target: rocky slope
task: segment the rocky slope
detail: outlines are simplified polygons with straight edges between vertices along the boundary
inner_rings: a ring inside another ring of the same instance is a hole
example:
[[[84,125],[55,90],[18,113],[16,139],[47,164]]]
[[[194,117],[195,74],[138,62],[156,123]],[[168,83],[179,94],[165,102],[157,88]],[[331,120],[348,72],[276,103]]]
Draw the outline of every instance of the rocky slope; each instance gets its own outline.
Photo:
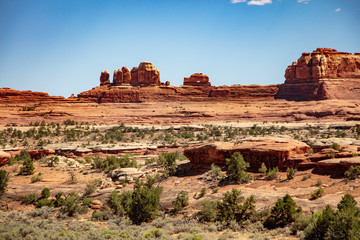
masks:
[[[352,53],[339,52],[334,49],[323,48],[319,48],[311,53],[303,53],[300,58],[286,69],[285,76],[286,80],[284,84],[280,86],[275,98],[282,99],[300,101],[316,100],[335,99],[360,99],[360,53],[350,54]]]

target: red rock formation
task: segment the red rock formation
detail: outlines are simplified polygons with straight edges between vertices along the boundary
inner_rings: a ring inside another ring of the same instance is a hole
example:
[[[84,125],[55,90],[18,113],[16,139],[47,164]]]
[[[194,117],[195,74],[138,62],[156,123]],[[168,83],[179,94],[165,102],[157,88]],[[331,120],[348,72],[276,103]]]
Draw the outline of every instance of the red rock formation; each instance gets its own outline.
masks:
[[[48,93],[40,92],[24,91],[20,91],[8,88],[0,88],[0,103],[8,103],[29,102],[35,102],[33,103],[40,102],[51,102],[64,101],[67,100],[63,97],[57,97],[49,96],[49,94]]]
[[[3,165],[7,164],[9,161],[11,157],[11,155],[10,154],[5,152],[1,150],[0,151],[0,166]]]
[[[154,85],[160,85],[160,75],[159,70],[155,68],[155,67],[152,63],[148,62],[141,62],[138,67],[138,80],[137,82],[133,82],[133,85],[139,85],[143,86]]]
[[[209,82],[209,78],[208,76],[201,73],[194,73],[188,78],[185,77],[184,80],[184,85],[197,86],[211,86],[211,83]]]
[[[213,163],[219,165],[225,165],[226,163],[225,159],[230,157],[235,152],[240,152],[244,157],[245,161],[249,162],[252,169],[258,169],[264,161],[267,167],[279,167],[279,169],[284,168],[288,159],[292,157],[306,153],[310,150],[310,147],[304,143],[290,139],[255,139],[253,140],[249,140],[239,144],[224,142],[220,142],[201,144],[193,146],[187,149],[185,149],[184,154],[189,159],[192,164],[207,164],[209,165]]]
[[[114,71],[113,78],[113,84],[114,86],[118,86],[122,84],[123,82],[123,73],[121,69],[118,69]]]
[[[196,102],[211,101],[218,99],[225,99],[228,101],[269,101],[274,100],[274,96],[278,90],[278,85],[270,85],[266,86],[256,85],[245,86],[241,85],[235,85],[231,86],[218,87],[204,86],[181,86],[177,87],[173,86],[165,86],[131,87],[110,88],[98,87],[77,95],[84,101],[88,100],[100,103],[108,103],[112,102],[116,103],[137,102],[153,102],[176,101],[192,101]]]
[[[130,73],[131,77],[130,82],[131,85],[136,85],[138,82],[138,69],[137,67],[133,67]]]
[[[100,80],[100,86],[105,85],[111,84],[110,83],[110,75],[108,71],[106,70],[102,72],[101,71]]]
[[[282,99],[300,101],[334,99],[360,99],[360,55],[336,51],[335,49],[323,48],[319,48],[311,53],[303,53],[300,58],[286,69],[285,76],[286,79],[285,84],[279,87],[279,90],[275,98]]]
[[[123,83],[130,83],[131,79],[131,74],[129,68],[125,67],[122,67]]]

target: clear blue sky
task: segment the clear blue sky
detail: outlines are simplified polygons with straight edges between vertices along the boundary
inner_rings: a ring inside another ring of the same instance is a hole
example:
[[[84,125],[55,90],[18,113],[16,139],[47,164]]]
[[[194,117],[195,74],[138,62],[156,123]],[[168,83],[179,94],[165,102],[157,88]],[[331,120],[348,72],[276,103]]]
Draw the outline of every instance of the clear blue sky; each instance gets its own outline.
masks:
[[[96,1],[88,0],[0,0],[0,87],[8,87],[20,90],[44,91],[52,95],[70,96],[99,85],[100,71],[107,69],[112,74],[114,70],[127,65],[130,69],[143,61],[150,61],[159,69],[162,82],[170,81],[172,85],[181,85],[184,78],[196,72],[208,74],[213,85],[252,84],[270,84],[283,83],[285,68],[299,58],[301,53],[312,51],[319,47],[327,47],[349,52],[360,52],[360,0],[354,0],[116,0]]]

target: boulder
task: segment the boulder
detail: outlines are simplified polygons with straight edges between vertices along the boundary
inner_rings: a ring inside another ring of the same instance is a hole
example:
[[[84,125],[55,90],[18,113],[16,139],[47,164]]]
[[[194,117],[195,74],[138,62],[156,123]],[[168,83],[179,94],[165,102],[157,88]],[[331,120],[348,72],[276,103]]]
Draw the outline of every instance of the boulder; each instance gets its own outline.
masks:
[[[0,166],[3,165],[7,164],[9,161],[11,157],[11,154],[5,152],[1,150],[0,151]]]
[[[286,80],[284,84],[280,86],[275,98],[282,99],[300,101],[322,100],[329,99],[360,99],[360,55],[336,51],[335,49],[323,48],[319,48],[311,53],[303,53],[299,60],[286,68],[285,75]]]
[[[106,71],[102,71],[100,77],[100,86],[107,85],[111,84],[110,83],[110,75],[108,71],[109,70],[104,70]]]
[[[234,152],[240,152],[244,157],[245,161],[249,162],[252,169],[258,169],[264,162],[268,168],[277,167],[281,169],[285,167],[288,160],[292,157],[307,153],[311,148],[305,143],[290,139],[273,138],[271,139],[250,139],[238,144],[237,143],[219,142],[199,144],[186,149],[185,148],[184,155],[189,158],[192,164],[204,164],[209,165],[213,163],[219,165],[226,165],[226,158],[230,158]]]
[[[211,86],[211,83],[209,82],[209,78],[208,76],[203,74],[204,73],[194,73],[188,78],[185,77],[184,80],[184,84],[182,85],[199,86]]]
[[[347,158],[335,158],[324,160],[317,162],[316,169],[318,170],[325,171],[329,172],[327,171],[345,172],[350,166],[355,165],[360,165],[360,157],[351,157]]]

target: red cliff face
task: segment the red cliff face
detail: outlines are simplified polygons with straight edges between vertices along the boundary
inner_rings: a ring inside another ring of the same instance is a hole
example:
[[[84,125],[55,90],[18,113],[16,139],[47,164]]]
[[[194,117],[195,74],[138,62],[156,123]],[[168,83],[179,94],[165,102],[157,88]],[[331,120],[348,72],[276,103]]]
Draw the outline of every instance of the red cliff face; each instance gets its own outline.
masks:
[[[40,92],[24,91],[20,91],[8,88],[0,88],[0,103],[10,103],[31,102],[50,102],[65,101],[67,100],[63,97],[57,97],[49,96],[49,94],[48,93]]]
[[[352,53],[339,52],[334,49],[324,48],[319,48],[311,53],[303,53],[298,61],[287,67],[285,74],[286,81],[280,88],[275,98],[282,99],[300,101],[316,100],[335,99],[360,99],[360,53],[350,54]]]

